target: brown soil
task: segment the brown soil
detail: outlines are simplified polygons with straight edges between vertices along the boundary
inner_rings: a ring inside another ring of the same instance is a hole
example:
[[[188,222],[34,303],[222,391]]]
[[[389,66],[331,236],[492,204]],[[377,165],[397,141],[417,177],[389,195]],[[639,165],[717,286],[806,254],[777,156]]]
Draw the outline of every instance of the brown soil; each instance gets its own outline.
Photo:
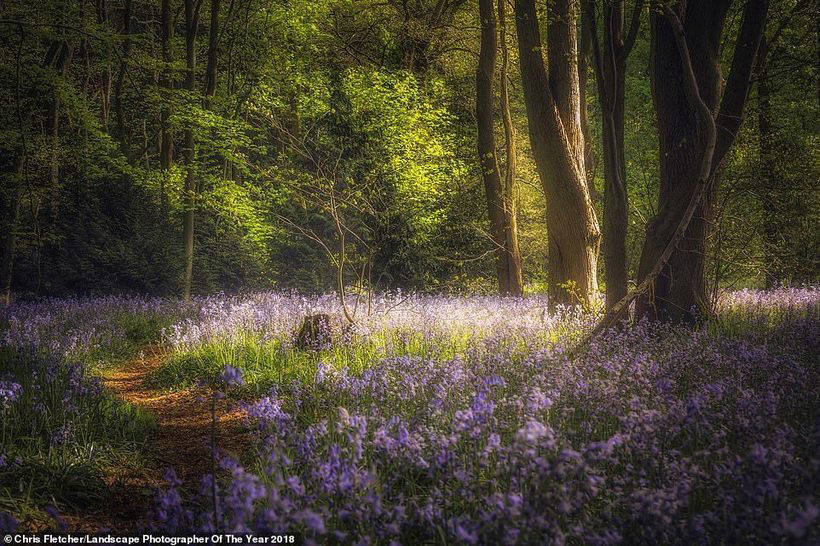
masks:
[[[147,382],[151,372],[160,366],[168,353],[157,347],[148,347],[143,356],[104,374],[103,381],[107,389],[127,401],[146,410],[155,416],[157,426],[146,447],[147,465],[134,464],[111,470],[106,480],[111,489],[111,501],[97,512],[65,517],[70,530],[76,532],[97,532],[108,529],[112,532],[126,533],[145,528],[156,498],[156,489],[167,485],[162,475],[167,467],[173,468],[179,478],[185,481],[185,487],[198,487],[203,477],[211,472],[211,431],[212,425],[210,392],[204,388],[193,388],[172,392],[158,391]],[[244,428],[244,413],[225,400],[219,400],[216,407],[217,423],[216,439],[218,452],[237,457],[249,441],[249,434]]]

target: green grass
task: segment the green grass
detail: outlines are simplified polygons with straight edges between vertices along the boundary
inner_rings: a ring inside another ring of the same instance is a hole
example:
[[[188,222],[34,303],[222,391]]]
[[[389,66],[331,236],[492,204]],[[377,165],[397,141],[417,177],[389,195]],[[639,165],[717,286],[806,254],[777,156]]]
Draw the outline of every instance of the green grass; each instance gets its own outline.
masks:
[[[173,324],[175,317],[166,313],[121,311],[110,315],[110,329],[113,335],[107,335],[101,343],[91,347],[81,347],[66,356],[84,363],[94,372],[98,372],[112,366],[117,365],[137,357],[141,351],[150,345],[160,343],[164,329],[168,328]]]
[[[409,355],[436,360],[447,360],[464,353],[477,337],[473,332],[455,330],[446,335],[426,337],[420,332],[396,331],[376,333],[366,339],[358,338],[349,343],[334,343],[330,348],[316,351],[297,349],[280,339],[263,340],[249,332],[226,339],[206,342],[191,348],[178,349],[150,376],[150,383],[157,388],[172,390],[190,387],[201,382],[214,385],[227,364],[243,370],[245,385],[234,392],[240,396],[249,396],[266,392],[273,386],[294,381],[312,381],[320,362],[324,362],[338,368],[344,368],[353,373],[360,373],[384,357]]]
[[[20,383],[23,393],[17,401],[0,410],[0,452],[5,460],[0,465],[0,510],[10,511],[23,520],[36,520],[45,506],[54,505],[60,510],[71,509],[76,510],[103,506],[110,494],[103,477],[125,464],[142,464],[142,452],[155,423],[153,416],[95,387],[91,378],[69,368],[65,363],[42,354],[19,354],[4,348],[0,353],[0,377]],[[61,430],[69,431],[63,441],[55,441],[55,434]]]

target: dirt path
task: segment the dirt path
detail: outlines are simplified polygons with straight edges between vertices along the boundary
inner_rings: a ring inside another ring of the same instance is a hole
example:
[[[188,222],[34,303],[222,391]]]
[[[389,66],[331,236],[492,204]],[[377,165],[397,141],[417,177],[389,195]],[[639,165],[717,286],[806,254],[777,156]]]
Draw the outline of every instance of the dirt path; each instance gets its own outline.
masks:
[[[100,511],[66,519],[71,530],[93,532],[108,529],[118,532],[127,532],[144,528],[153,505],[157,488],[165,486],[163,475],[165,469],[170,466],[187,486],[197,487],[203,477],[211,472],[211,417],[209,391],[203,388],[193,388],[172,392],[165,392],[155,389],[148,382],[151,372],[158,368],[167,356],[167,352],[158,347],[148,347],[141,357],[106,372],[102,376],[105,387],[121,398],[150,412],[156,419],[157,427],[147,443],[145,455],[149,464],[115,470],[106,480],[112,492],[111,502]],[[244,430],[244,416],[241,410],[229,407],[228,401],[222,400],[217,403],[217,447],[219,452],[238,457],[250,440],[248,432]]]

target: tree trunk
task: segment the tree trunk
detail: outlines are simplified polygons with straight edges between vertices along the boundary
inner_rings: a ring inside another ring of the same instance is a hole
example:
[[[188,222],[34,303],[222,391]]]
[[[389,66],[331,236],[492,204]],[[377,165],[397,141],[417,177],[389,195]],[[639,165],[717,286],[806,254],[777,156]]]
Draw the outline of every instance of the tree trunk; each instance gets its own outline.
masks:
[[[684,216],[686,206],[701,189],[701,167],[705,153],[712,153],[710,172],[712,176],[734,140],[740,121],[750,79],[751,69],[764,24],[768,6],[766,0],[748,0],[730,72],[718,115],[713,120],[718,127],[716,144],[710,152],[705,147],[707,129],[687,96],[687,71],[674,37],[676,33],[668,17],[654,13],[651,18],[651,81],[659,134],[660,184],[658,214],[648,225],[638,273],[641,281],[653,269]],[[636,301],[636,315],[663,320],[691,322],[702,316],[708,305],[705,277],[707,217],[713,198],[714,188],[710,177],[682,237],[646,293]],[[721,93],[720,54],[719,47],[730,1],[697,0],[688,2],[684,15],[678,12],[697,89],[708,110],[715,113]]]
[[[196,197],[195,160],[195,146],[193,129],[189,124],[184,131],[184,148],[183,155],[186,167],[186,174],[183,200],[185,207],[183,219],[184,266],[182,284],[182,297],[186,300],[190,299],[192,288],[193,262],[194,252],[194,229]],[[198,4],[193,0],[185,0],[186,42],[186,76],[184,84],[186,90],[192,95],[195,88],[196,46],[196,37],[198,22]]]
[[[589,33],[595,67],[598,99],[602,114],[602,145],[604,153],[604,175],[605,181],[604,204],[603,250],[606,267],[606,308],[610,309],[627,294],[628,268],[626,253],[626,240],[628,216],[628,199],[626,179],[624,144],[624,95],[626,60],[633,46],[638,30],[643,1],[639,0],[634,7],[628,34],[624,34],[625,4],[622,0],[606,4],[603,13],[603,49],[599,43],[595,24],[595,6],[593,1],[587,0],[584,2],[586,21],[585,27]]]
[[[550,294],[554,303],[573,302],[591,303],[597,291],[597,261],[600,238],[598,223],[589,193],[584,168],[584,148],[580,120],[580,100],[577,67],[577,11],[572,0],[557,0],[550,5],[548,37],[550,70],[548,75],[544,62],[534,0],[516,0],[515,5],[521,75],[527,113],[531,146],[547,202],[547,222],[549,234],[549,252]]]
[[[0,288],[2,292],[0,299],[6,304],[10,303],[20,212],[23,190],[23,179],[25,174],[27,155],[25,125],[21,108],[21,86],[18,72],[16,84],[15,102],[20,142],[20,150],[14,162],[14,172],[7,217],[8,221],[5,227],[5,238],[3,242],[3,252],[0,261]],[[63,76],[71,59],[72,49],[67,42],[54,41],[50,44],[40,65],[44,71],[53,68]],[[58,130],[59,100],[55,89],[55,95],[48,112],[48,126],[53,145],[57,145]],[[49,178],[53,188],[58,182],[59,169],[58,156],[53,151],[50,160]],[[23,45],[21,41],[17,54],[16,62],[20,64],[20,56]],[[41,253],[41,244],[37,252]]]
[[[508,83],[509,52],[507,45],[507,40],[505,0],[498,0],[497,5],[499,24],[499,31],[502,55],[501,70],[500,102],[505,138],[505,150],[506,160],[504,176],[504,209],[505,251],[508,293],[512,295],[523,295],[523,270],[518,237],[517,218],[517,203],[515,185],[515,181],[517,162],[516,135],[511,116]]]
[[[219,20],[220,0],[211,0],[210,7],[210,22],[209,33],[208,56],[206,68],[206,76],[204,92],[207,101],[215,95],[217,80],[217,61],[219,34]]]
[[[501,178],[496,152],[493,116],[493,85],[497,48],[497,29],[493,4],[492,0],[479,0],[479,7],[481,23],[481,34],[479,58],[476,76],[476,114],[478,130],[478,151],[487,201],[490,226],[490,235],[497,258],[496,263],[497,278],[500,294],[508,291],[507,281],[508,277],[507,266],[504,254],[503,197]]]
[[[582,2],[581,7],[581,24],[579,30],[579,59],[578,63],[579,85],[581,96],[580,104],[581,126],[585,147],[584,153],[585,161],[585,170],[590,194],[593,200],[597,198],[593,175],[596,165],[592,141],[589,130],[588,110],[586,99],[586,93],[589,69],[589,60],[592,50],[591,25],[595,24],[587,19],[591,16],[586,2]]]
[[[111,79],[112,79],[110,66],[107,62],[102,72],[102,80],[100,93],[101,103],[101,121],[104,129],[107,133],[108,127],[110,110],[111,90]],[[95,6],[97,18],[97,22],[102,28],[106,28],[108,24],[108,9],[106,0],[98,0]]]
[[[123,19],[123,29],[124,37],[123,41],[120,67],[114,91],[114,99],[116,114],[117,132],[121,147],[127,159],[129,155],[130,142],[126,132],[122,100],[122,91],[128,67],[131,41],[131,24],[133,0],[125,0]]]
[[[493,114],[493,84],[498,46],[496,16],[492,0],[480,0],[479,5],[481,21],[481,41],[479,59],[476,75],[476,114],[478,125],[478,149],[487,200],[490,223],[490,233],[497,259],[497,279],[500,293],[520,295],[523,289],[520,254],[518,247],[515,212],[512,193],[514,177],[515,153],[512,137],[506,82],[502,82],[502,107],[504,111],[507,160],[506,176],[503,183],[496,150]]]
[[[171,61],[170,48],[170,42],[173,30],[171,23],[170,0],[162,0],[160,16],[160,43],[163,66],[160,76],[160,84],[163,89],[170,91],[173,85],[169,67]],[[159,141],[161,169],[166,172],[173,166],[173,136],[168,121],[172,113],[169,104],[169,97],[165,96],[162,101],[160,112],[160,136]],[[162,203],[167,201],[164,188],[164,180],[167,174],[163,174]]]

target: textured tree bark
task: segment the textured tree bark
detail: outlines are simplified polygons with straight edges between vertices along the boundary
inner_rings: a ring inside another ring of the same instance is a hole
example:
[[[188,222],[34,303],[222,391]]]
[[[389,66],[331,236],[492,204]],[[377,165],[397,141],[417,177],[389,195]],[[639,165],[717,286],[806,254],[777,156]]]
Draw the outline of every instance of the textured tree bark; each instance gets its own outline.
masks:
[[[733,142],[741,119],[753,63],[764,25],[768,4],[765,0],[749,0],[746,5],[733,60],[719,112],[714,119],[717,135],[705,190],[680,240],[648,290],[636,301],[636,315],[662,320],[692,322],[702,315],[708,307],[705,277],[705,263],[707,232],[707,217],[714,191],[711,178]],[[638,272],[641,281],[647,277],[680,223],[685,220],[683,203],[689,203],[700,189],[700,168],[704,154],[705,128],[686,96],[686,72],[669,17],[655,14],[651,18],[651,83],[657,118],[660,149],[660,190],[657,216],[649,223]],[[692,70],[700,97],[710,112],[716,111],[721,94],[720,55],[719,46],[730,1],[699,0],[687,2],[685,13],[677,12],[686,41]]]
[[[478,150],[488,207],[491,240],[495,248],[498,287],[501,294],[522,294],[521,262],[518,247],[514,206],[511,192],[513,188],[515,152],[510,133],[505,129],[507,147],[507,172],[503,183],[496,150],[493,114],[493,83],[498,49],[496,15],[492,0],[478,0],[481,22],[481,37],[479,59],[476,75],[476,113],[478,128]],[[510,124],[508,103],[506,103],[505,128]],[[507,84],[502,83],[502,104]]]
[[[694,144],[685,140],[678,142],[677,146],[699,147],[698,165],[689,165],[695,180],[686,207],[674,210],[680,212],[679,218],[658,215],[647,228],[647,236],[641,261],[640,280],[638,286],[614,305],[579,342],[578,349],[627,315],[631,302],[636,301],[636,317],[647,316],[658,319],[691,321],[697,317],[695,313],[681,311],[679,306],[662,300],[657,304],[656,290],[662,288],[669,299],[669,274],[672,256],[680,253],[680,244],[691,228],[693,216],[709,197],[708,187],[736,135],[741,123],[743,107],[751,81],[751,72],[765,26],[768,4],[767,0],[749,0],[745,6],[739,37],[735,45],[732,65],[718,115],[714,117],[713,110],[702,96],[698,75],[705,73],[700,82],[715,87],[719,84],[715,79],[717,56],[712,57],[711,70],[704,68],[704,60],[700,59],[697,72],[678,12],[666,4],[658,5],[660,14],[653,15],[652,26],[653,65],[657,60],[657,39],[674,42],[677,65],[671,65],[682,87],[682,95],[674,98],[688,102],[689,110],[676,105],[693,116],[689,126],[701,127],[702,140]],[[715,50],[721,34],[722,22],[728,7],[714,4],[708,7],[716,10],[706,17],[707,27],[702,20],[695,22],[695,32],[701,32],[700,41],[704,40],[703,31],[709,29],[706,40]],[[684,279],[683,284],[688,284],[691,291],[698,286],[706,285],[702,275],[700,281]],[[656,230],[669,234],[665,242],[649,239]],[[644,265],[647,252],[655,252],[658,256],[650,266]],[[702,17],[704,12],[696,9],[695,13]],[[657,91],[653,77],[653,96]],[[726,134],[719,139],[718,134],[721,130]],[[664,27],[657,29],[660,22],[665,23]],[[662,168],[661,191],[664,183]],[[672,53],[667,50],[667,62]]]
[[[597,291],[597,261],[600,239],[598,222],[589,194],[584,167],[584,146],[580,120],[580,99],[577,66],[577,5],[571,0],[558,0],[550,3],[549,14],[548,42],[550,69],[548,74],[544,61],[534,0],[516,0],[515,5],[521,75],[527,113],[531,146],[547,202],[548,248],[548,270],[550,274],[550,296],[554,302],[581,302],[589,305]]]

